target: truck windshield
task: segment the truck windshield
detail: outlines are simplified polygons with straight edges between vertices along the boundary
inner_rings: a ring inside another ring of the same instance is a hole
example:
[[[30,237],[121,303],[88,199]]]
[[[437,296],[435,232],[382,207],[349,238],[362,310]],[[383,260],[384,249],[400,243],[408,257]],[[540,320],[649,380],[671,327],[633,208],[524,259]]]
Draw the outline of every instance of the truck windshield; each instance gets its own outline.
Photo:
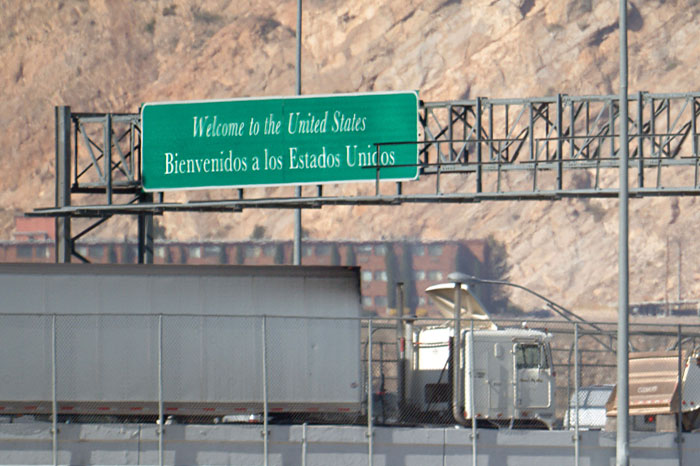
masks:
[[[544,368],[548,367],[548,363],[546,353],[541,345],[535,344],[521,344],[516,345],[515,357],[516,359],[516,366],[518,369],[533,368]]]

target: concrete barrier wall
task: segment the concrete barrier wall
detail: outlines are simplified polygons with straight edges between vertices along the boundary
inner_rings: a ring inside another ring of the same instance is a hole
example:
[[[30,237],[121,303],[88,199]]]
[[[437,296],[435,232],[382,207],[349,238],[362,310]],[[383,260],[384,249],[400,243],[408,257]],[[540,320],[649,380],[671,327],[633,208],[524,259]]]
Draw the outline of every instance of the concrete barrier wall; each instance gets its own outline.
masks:
[[[57,463],[74,465],[101,464],[145,465],[159,463],[157,426],[151,425],[96,424],[59,424]],[[163,462],[169,465],[224,464],[243,466],[264,465],[262,425],[171,425],[166,427]],[[368,465],[368,441],[365,428],[360,426],[306,426],[275,426],[270,426],[268,465],[291,466]],[[378,466],[445,466],[470,464],[472,452],[469,429],[447,428],[420,428],[376,427],[374,436],[372,464]],[[573,433],[565,431],[480,430],[477,442],[479,465],[511,465],[534,464],[541,466],[575,465]],[[0,464],[53,464],[51,425],[42,423],[21,424],[0,424]],[[631,461],[636,465],[678,465],[678,451],[675,434],[631,433]],[[580,465],[608,465],[615,463],[615,432],[581,432]],[[684,434],[683,450],[684,464],[693,464],[700,456],[700,433]]]

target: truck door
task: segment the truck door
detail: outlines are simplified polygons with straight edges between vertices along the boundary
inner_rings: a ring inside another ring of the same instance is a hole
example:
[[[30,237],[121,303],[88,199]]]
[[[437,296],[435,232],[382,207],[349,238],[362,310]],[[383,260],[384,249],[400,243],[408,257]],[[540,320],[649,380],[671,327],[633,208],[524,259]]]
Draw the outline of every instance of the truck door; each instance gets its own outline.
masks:
[[[552,381],[550,356],[546,345],[539,342],[516,342],[513,347],[515,371],[515,408],[520,409],[546,408],[552,405],[551,392]]]
[[[508,407],[508,403],[500,403],[503,398],[501,391],[509,388],[507,385],[499,383],[501,378],[500,369],[495,361],[494,348],[494,341],[477,334],[474,344],[474,397],[476,413],[482,416],[491,416],[492,412],[497,412],[504,404],[506,411]],[[469,398],[468,398],[470,383],[470,376],[468,368],[465,372],[465,404],[469,405]],[[471,365],[471,361],[467,360],[465,365]],[[465,357],[469,357],[468,351],[465,351]]]
[[[509,363],[508,352],[508,344],[504,342],[493,342],[493,344],[483,352],[484,356],[488,355],[488,366],[489,404],[489,408],[495,413],[507,413],[513,404],[511,400],[513,373],[513,365]]]

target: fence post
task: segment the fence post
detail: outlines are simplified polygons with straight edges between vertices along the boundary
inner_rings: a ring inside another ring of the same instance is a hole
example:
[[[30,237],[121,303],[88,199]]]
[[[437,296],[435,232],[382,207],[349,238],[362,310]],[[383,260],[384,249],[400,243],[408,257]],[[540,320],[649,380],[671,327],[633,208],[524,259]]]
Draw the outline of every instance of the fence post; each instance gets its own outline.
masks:
[[[683,411],[682,413],[683,397],[683,384],[682,373],[683,369],[682,350],[682,325],[679,323],[677,330],[678,364],[677,362],[678,374],[678,396],[677,407],[678,411],[677,420],[677,434],[678,464],[680,466],[682,465],[683,451],[683,436],[682,432],[683,428],[682,419]]]
[[[368,399],[367,406],[367,434],[368,440],[368,465],[373,466],[373,394],[372,359],[372,334],[373,330],[372,325],[372,320],[370,317],[368,324],[368,355],[367,368],[368,374],[367,378],[368,382],[367,387],[367,395]]]
[[[306,466],[307,462],[307,424],[305,421],[302,425],[302,447],[301,466]]]
[[[575,417],[574,432],[574,443],[575,465],[579,466],[580,450],[579,416],[579,399],[578,394],[580,386],[579,379],[579,350],[578,345],[579,337],[578,330],[579,332],[578,323],[574,323],[574,396],[575,402],[574,413]],[[568,408],[570,419],[570,405]]]
[[[406,345],[404,321],[404,283],[400,282],[396,286],[397,298],[397,350],[397,388],[398,418],[401,422],[404,418],[406,401],[405,399],[406,391],[405,387],[406,373],[406,364],[405,351]]]
[[[163,315],[159,313],[158,326],[158,447],[159,465],[163,466],[164,462],[164,420],[163,393]]]
[[[263,438],[263,462],[264,466],[268,466],[268,398],[267,375],[267,365],[266,361],[267,357],[267,346],[266,342],[267,328],[267,316],[263,314],[262,325],[262,374],[263,404],[263,430],[262,434]]]
[[[52,457],[54,466],[58,465],[58,438],[57,417],[58,413],[57,404],[57,349],[56,326],[56,314],[52,314],[52,319],[52,430]]]
[[[474,321],[472,317],[470,321],[470,337],[469,341],[470,363],[470,405],[472,449],[472,465],[477,466],[477,440],[478,436],[475,403],[475,356],[474,352],[475,350]]]

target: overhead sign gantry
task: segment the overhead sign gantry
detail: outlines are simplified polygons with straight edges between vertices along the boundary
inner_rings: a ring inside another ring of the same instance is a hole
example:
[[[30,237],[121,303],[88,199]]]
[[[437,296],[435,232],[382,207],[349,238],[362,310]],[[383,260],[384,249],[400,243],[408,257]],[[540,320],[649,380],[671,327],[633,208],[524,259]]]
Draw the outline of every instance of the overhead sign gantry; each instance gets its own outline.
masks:
[[[395,107],[375,122],[361,114],[367,106],[380,111],[383,99],[396,97],[389,92],[354,108],[345,101],[337,110],[356,117],[349,127],[371,126],[380,121],[387,127],[400,118],[418,124],[419,138],[405,141],[399,132],[391,138],[383,130],[365,139],[323,139],[333,126],[333,113],[314,97],[279,100],[318,106],[314,110],[298,107],[281,119],[260,98],[244,105],[264,107],[259,115],[260,133],[265,132],[265,115],[271,112],[276,116],[268,121],[268,132],[279,132],[279,140],[267,148],[261,139],[249,138],[246,153],[264,157],[265,152],[285,154],[281,164],[290,172],[293,154],[322,152],[347,154],[347,145],[372,145],[382,151],[406,149],[410,164],[396,158],[396,166],[383,165],[380,157],[377,164],[363,167],[361,177],[354,171],[339,171],[331,176],[318,169],[320,159],[316,157],[316,170],[296,170],[293,177],[268,171],[233,179],[219,179],[220,186],[238,186],[222,199],[198,201],[166,201],[164,192],[181,187],[200,188],[217,184],[205,179],[197,187],[188,176],[169,186],[147,180],[175,169],[175,161],[200,156],[199,169],[205,171],[202,155],[228,153],[227,145],[201,148],[173,145],[149,147],[149,124],[150,112],[148,104],[142,114],[73,113],[69,107],[56,107],[56,206],[35,209],[28,215],[57,217],[58,259],[65,261],[77,255],[74,242],[114,215],[138,216],[139,260],[148,262],[151,216],[167,212],[235,212],[251,208],[317,208],[327,205],[395,205],[405,203],[466,203],[493,200],[555,200],[567,197],[614,198],[618,196],[620,109],[619,96],[557,96],[521,99],[475,99],[420,103],[416,113],[414,93],[408,93],[411,108]],[[654,94],[640,93],[629,96],[629,191],[631,197],[700,195],[700,137],[697,119],[700,114],[700,93]],[[157,108],[164,113],[161,132],[184,135],[191,140],[213,139],[222,144],[224,131],[223,122],[233,122],[215,107],[195,102],[195,112],[179,117],[182,128],[175,129],[175,108],[165,104]],[[323,192],[322,184],[361,180],[374,180],[374,193],[366,189]],[[96,222],[75,235],[70,232],[71,218],[94,217]],[[248,110],[246,125],[226,127],[226,135],[249,132],[252,108]],[[318,131],[303,140],[280,135],[290,132],[290,128]],[[274,198],[256,186],[281,185]],[[301,197],[293,193],[298,184],[317,184],[302,190]],[[193,170],[194,161],[178,165],[178,170]],[[412,179],[417,172],[422,179],[405,183],[399,179]],[[304,111],[307,123],[298,126]],[[169,166],[167,153],[174,153]],[[396,183],[379,183],[390,178]]]

